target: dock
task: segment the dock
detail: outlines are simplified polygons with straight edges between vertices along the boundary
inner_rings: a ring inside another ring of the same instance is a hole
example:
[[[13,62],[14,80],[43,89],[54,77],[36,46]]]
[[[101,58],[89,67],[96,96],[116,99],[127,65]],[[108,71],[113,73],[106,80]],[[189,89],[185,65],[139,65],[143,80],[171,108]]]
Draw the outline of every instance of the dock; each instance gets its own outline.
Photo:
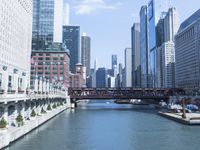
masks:
[[[200,125],[200,113],[186,113],[186,118],[182,118],[182,113],[175,113],[163,112],[159,111],[158,114],[161,116],[174,121],[187,125]]]

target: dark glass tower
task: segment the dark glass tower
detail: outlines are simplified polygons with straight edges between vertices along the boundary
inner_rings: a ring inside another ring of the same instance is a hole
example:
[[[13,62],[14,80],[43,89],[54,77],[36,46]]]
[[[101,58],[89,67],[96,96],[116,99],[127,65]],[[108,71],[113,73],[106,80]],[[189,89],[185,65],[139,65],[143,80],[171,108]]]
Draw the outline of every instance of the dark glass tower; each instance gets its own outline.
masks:
[[[63,43],[67,46],[67,50],[68,48],[70,52],[70,71],[73,73],[77,72],[76,71],[76,64],[79,63],[80,63],[80,26],[63,26]]]

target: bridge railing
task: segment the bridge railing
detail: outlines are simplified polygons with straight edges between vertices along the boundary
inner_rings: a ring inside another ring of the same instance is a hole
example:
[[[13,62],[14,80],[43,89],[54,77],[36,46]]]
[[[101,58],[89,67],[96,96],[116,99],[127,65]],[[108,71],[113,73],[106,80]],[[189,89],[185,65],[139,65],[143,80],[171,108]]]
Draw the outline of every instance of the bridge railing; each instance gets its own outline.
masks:
[[[114,97],[112,98],[129,97],[127,98],[136,97],[140,97],[142,98],[147,97],[151,98],[156,97],[165,97],[173,96],[177,94],[184,94],[184,90],[180,89],[175,89],[157,88],[76,88],[72,87],[74,88],[69,88],[68,95],[72,98],[94,98],[92,97],[101,98],[99,97],[105,98]]]

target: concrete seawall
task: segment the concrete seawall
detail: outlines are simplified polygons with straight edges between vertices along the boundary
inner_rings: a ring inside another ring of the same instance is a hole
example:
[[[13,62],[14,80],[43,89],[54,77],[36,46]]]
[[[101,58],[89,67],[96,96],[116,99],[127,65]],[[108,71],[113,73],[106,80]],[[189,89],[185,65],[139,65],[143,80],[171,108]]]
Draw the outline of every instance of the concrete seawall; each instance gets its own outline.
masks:
[[[23,136],[44,123],[54,117],[68,108],[65,104],[64,106],[60,107],[56,108],[58,109],[54,109],[51,111],[47,111],[47,113],[40,116],[37,116],[33,118],[32,117],[29,121],[25,121],[24,125],[21,127],[10,127],[6,129],[0,129],[0,149],[1,149],[5,147],[9,146],[9,144],[13,142]]]
[[[181,114],[182,116],[182,113],[172,113],[158,112],[159,115],[168,119],[181,123],[187,125],[200,125],[200,114],[198,113],[187,113],[186,116],[188,117],[184,118],[186,119],[182,118]]]

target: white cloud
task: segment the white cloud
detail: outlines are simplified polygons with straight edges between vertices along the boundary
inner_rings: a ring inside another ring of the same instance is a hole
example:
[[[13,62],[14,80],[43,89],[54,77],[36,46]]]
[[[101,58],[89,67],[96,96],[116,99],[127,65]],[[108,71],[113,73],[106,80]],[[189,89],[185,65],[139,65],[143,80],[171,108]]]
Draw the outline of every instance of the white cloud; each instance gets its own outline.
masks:
[[[115,3],[117,4],[110,5],[104,2],[106,1],[103,0],[83,0],[83,1],[79,3],[79,4],[75,6],[75,10],[76,14],[89,14],[97,10],[103,9],[104,10],[114,10],[118,8],[118,6],[119,6],[123,3],[119,2]]]

